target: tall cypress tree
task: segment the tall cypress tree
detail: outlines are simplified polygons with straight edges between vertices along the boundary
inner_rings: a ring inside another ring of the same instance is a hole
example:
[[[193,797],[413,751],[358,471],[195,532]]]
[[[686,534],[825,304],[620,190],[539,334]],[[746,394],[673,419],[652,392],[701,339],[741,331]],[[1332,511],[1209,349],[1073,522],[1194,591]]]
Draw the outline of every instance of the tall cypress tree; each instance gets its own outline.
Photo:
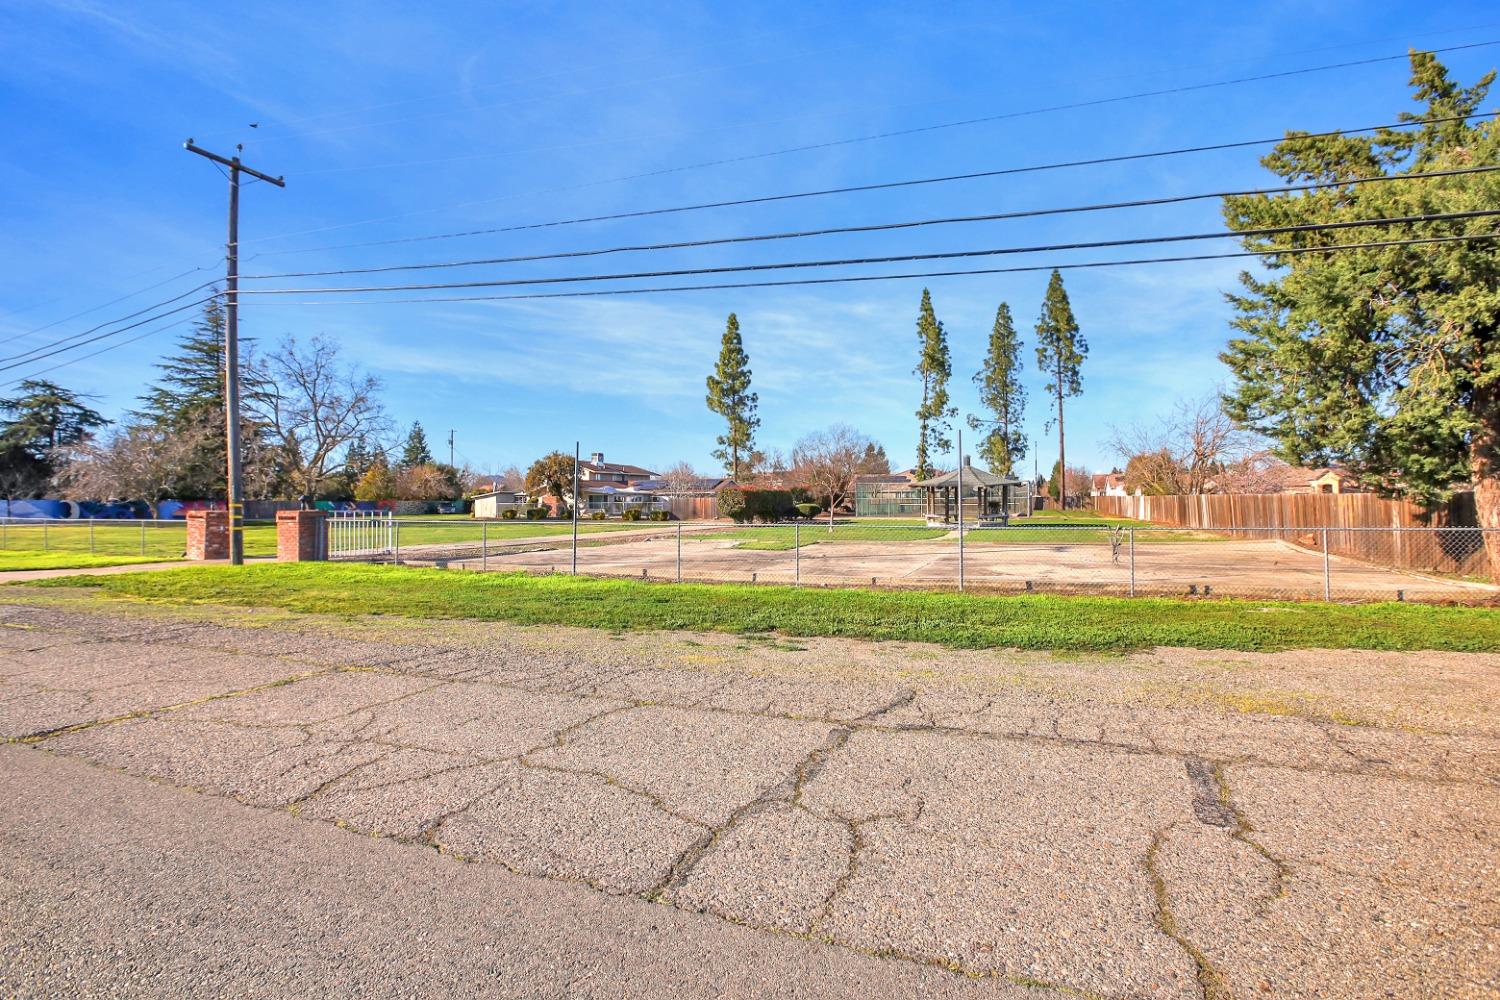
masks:
[[[951,360],[943,324],[936,318],[929,290],[923,288],[917,325],[920,355],[914,373],[920,377],[922,385],[921,405],[916,413],[919,423],[919,439],[915,467],[917,480],[929,479],[933,473],[932,454],[948,451],[952,444],[946,435],[950,426],[949,421],[957,412],[956,407],[950,406],[947,384],[951,374]]]
[[[748,357],[743,347],[737,315],[730,313],[722,340],[720,355],[713,374],[707,377],[707,407],[727,421],[726,433],[716,439],[719,446],[712,454],[723,463],[731,478],[739,479],[742,469],[742,461],[753,453],[754,434],[760,423],[757,413],[758,395],[750,390],[752,374]]]
[[[983,404],[992,413],[988,431],[981,440],[978,450],[990,470],[998,475],[1008,476],[1013,474],[1015,463],[1026,456],[1026,441],[1021,425],[1026,403],[1026,391],[1020,380],[1020,340],[1015,330],[1008,304],[1002,302],[998,307],[983,366],[973,378]],[[981,421],[971,418],[970,426],[977,430],[981,428]]]
[[[1066,469],[1064,413],[1064,399],[1081,395],[1081,365],[1088,352],[1087,343],[1080,333],[1059,271],[1053,270],[1036,329],[1038,344],[1036,351],[1039,368],[1051,379],[1044,390],[1055,399],[1057,411],[1055,419],[1059,437],[1058,469]],[[1059,478],[1059,507],[1066,508],[1066,475]]]

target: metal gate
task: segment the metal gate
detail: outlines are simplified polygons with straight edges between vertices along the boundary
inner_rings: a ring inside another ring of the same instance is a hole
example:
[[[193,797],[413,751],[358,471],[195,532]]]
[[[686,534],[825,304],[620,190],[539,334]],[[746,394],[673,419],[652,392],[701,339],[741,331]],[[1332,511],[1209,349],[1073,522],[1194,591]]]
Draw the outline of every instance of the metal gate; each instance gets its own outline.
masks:
[[[327,551],[329,560],[360,561],[381,561],[394,558],[396,551],[396,528],[392,512],[372,511],[334,511],[327,521]]]

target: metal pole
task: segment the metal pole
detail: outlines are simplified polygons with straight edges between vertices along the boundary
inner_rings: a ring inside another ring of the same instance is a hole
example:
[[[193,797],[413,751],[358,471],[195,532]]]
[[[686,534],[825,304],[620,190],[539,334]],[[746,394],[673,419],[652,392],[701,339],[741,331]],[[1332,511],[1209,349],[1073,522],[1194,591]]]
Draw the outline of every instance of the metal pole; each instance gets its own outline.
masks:
[[[44,551],[48,551],[49,546],[48,535],[48,523],[44,520],[43,527]]]
[[[147,546],[146,542],[147,532],[147,524],[144,519],[141,523],[140,556],[145,557]]]
[[[393,559],[393,564],[399,564],[399,522],[392,517],[390,521]]]
[[[1135,537],[1135,532],[1133,526],[1128,529],[1129,563],[1130,580],[1129,585],[1129,596],[1134,597],[1136,589]]]
[[[682,523],[679,519],[677,523],[676,540],[676,582],[682,583]]]
[[[959,557],[958,566],[958,591],[963,592],[965,584],[965,550],[963,508],[963,480],[962,476],[964,461],[962,441],[962,425],[960,424],[957,431],[958,464],[957,473],[957,512]]]
[[[1325,602],[1331,600],[1331,579],[1328,540],[1328,528],[1324,526],[1321,530],[1321,538],[1323,565],[1323,589]]]
[[[487,522],[482,522],[482,549],[481,566],[482,570],[487,570],[487,557],[488,553],[487,536]]]
[[[794,536],[795,584],[800,587],[800,520],[794,523]]]
[[[578,488],[579,474],[580,442],[575,441],[575,456],[571,502],[572,514],[572,539],[571,570],[573,575],[577,575],[578,541],[578,506],[579,492]]]
[[[89,525],[90,551],[91,555],[95,553],[95,519],[89,518]]]

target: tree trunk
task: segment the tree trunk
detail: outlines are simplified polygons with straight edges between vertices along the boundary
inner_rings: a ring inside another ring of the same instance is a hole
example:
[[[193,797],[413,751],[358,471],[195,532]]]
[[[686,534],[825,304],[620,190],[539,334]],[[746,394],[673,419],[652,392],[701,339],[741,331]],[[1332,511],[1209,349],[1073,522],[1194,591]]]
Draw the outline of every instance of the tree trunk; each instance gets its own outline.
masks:
[[[1059,493],[1059,510],[1065,510],[1067,493],[1066,482],[1067,468],[1065,458],[1065,445],[1063,393],[1061,387],[1061,373],[1059,370],[1059,387],[1057,399],[1058,407],[1059,453],[1058,485]]]
[[[1475,498],[1477,524],[1481,528],[1492,581],[1500,584],[1500,386],[1476,389],[1474,397],[1475,412],[1480,424],[1470,443],[1470,462]]]

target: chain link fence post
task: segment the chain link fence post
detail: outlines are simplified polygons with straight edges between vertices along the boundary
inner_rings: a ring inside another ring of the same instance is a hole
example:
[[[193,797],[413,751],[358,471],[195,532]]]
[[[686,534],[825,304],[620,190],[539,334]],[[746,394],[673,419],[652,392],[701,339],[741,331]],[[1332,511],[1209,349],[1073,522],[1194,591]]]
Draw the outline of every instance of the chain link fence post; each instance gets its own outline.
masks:
[[[49,540],[48,535],[49,527],[48,522],[44,520],[43,523],[43,530],[44,552],[49,550]]]
[[[794,523],[794,577],[795,585],[800,587],[800,520]]]
[[[488,526],[487,521],[481,523],[481,541],[482,545],[481,566],[481,571],[487,571],[488,544],[487,539],[487,530]]]
[[[393,565],[400,565],[399,522],[392,518],[390,522],[391,528],[391,544]]]
[[[680,584],[683,580],[682,571],[682,520],[678,519],[676,529],[676,582]]]
[[[1331,574],[1328,539],[1328,528],[1324,526],[1321,530],[1321,539],[1323,574],[1323,598],[1326,602],[1331,600]]]
[[[1135,547],[1135,530],[1133,526],[1128,529],[1129,576],[1129,596],[1134,597],[1136,593],[1136,570]]]
[[[141,522],[140,553],[142,557],[146,557],[147,544],[146,542],[147,522],[143,519]]]
[[[95,519],[91,518],[89,520],[89,527],[90,553],[91,555],[95,554]]]

